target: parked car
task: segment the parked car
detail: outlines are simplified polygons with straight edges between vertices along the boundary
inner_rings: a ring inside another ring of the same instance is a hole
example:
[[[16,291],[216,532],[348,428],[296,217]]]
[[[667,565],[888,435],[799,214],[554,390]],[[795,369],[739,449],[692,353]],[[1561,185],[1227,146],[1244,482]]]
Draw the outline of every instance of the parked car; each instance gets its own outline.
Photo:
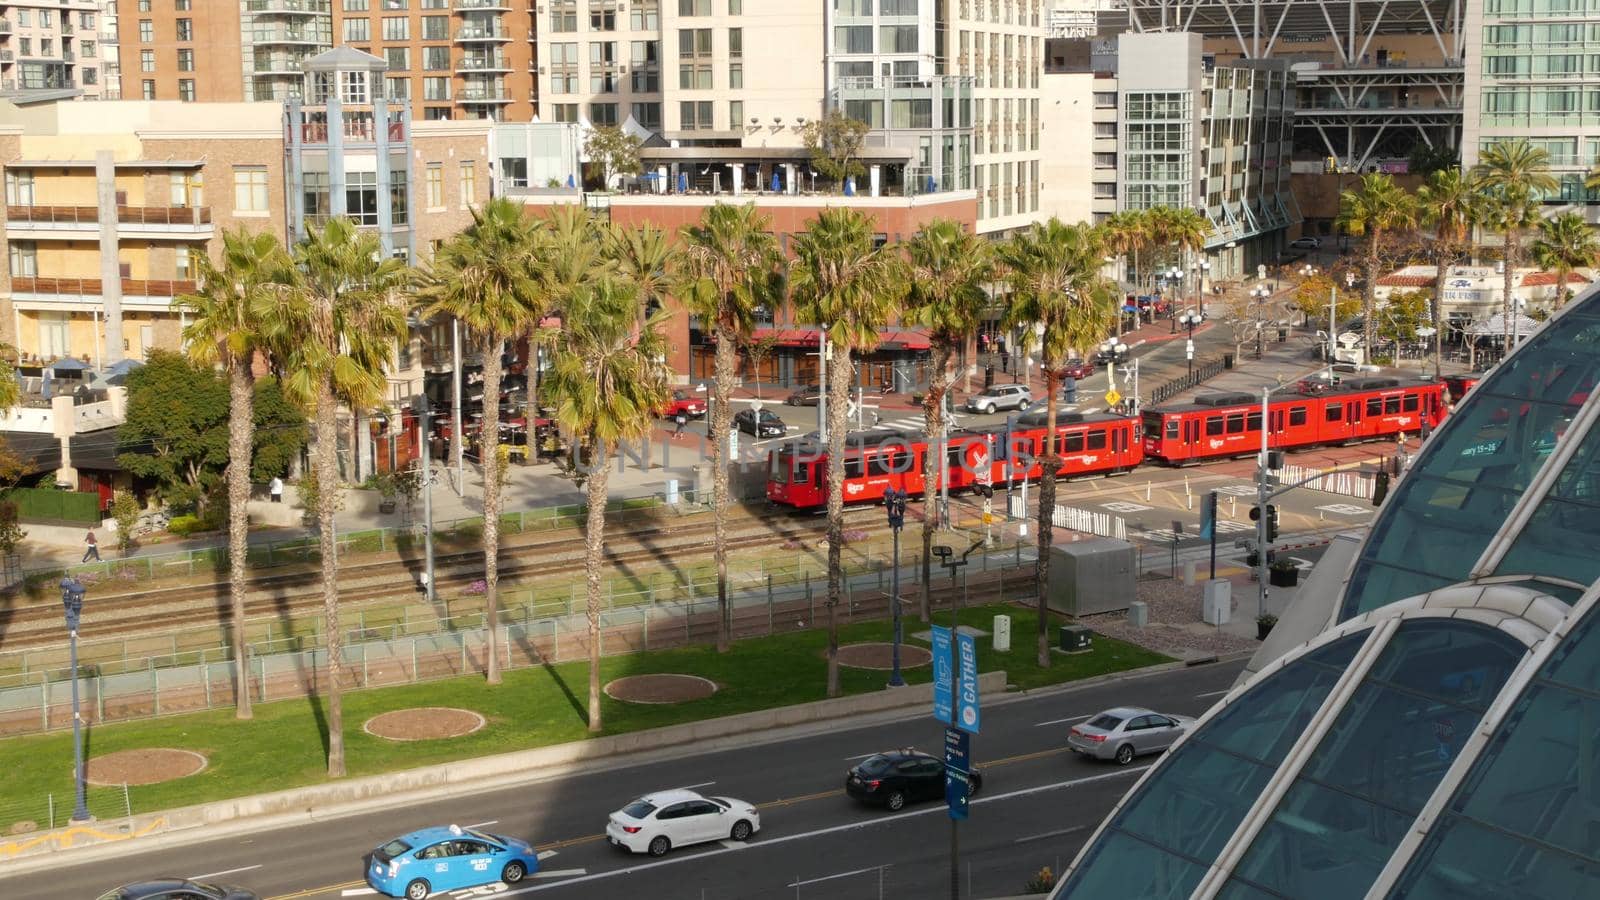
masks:
[[[736,413],[734,417],[735,427],[758,438],[781,437],[787,433],[787,426],[778,416],[764,409],[758,411],[747,408]]]
[[[391,840],[374,850],[366,874],[367,885],[385,896],[423,900],[432,894],[496,883],[515,884],[539,869],[538,854],[528,842],[452,825],[422,829]]]
[[[1318,249],[1321,245],[1320,239],[1315,237],[1305,236],[1296,239],[1290,242],[1289,247],[1296,249]]]
[[[1120,765],[1127,765],[1139,754],[1163,752],[1192,726],[1195,720],[1190,717],[1160,714],[1147,709],[1131,707],[1119,707],[1107,710],[1069,729],[1068,742],[1069,750],[1100,760],[1113,760]]]
[[[945,765],[942,759],[909,748],[872,755],[850,769],[846,775],[845,788],[847,795],[865,804],[883,806],[892,811],[901,810],[907,803],[942,798],[945,794]],[[969,773],[969,796],[976,796],[982,787],[982,775],[976,769]]]
[[[818,406],[822,395],[822,388],[818,385],[805,385],[790,393],[784,401],[786,405],[795,407],[804,406]]]
[[[673,848],[726,839],[744,842],[760,830],[760,816],[754,805],[728,797],[705,797],[693,791],[680,789],[664,791],[638,798],[610,815],[605,831],[611,845],[636,853],[646,853],[655,857],[663,856]]]
[[[660,411],[660,418],[674,419],[680,413],[689,418],[701,418],[706,415],[707,407],[705,400],[681,389],[673,391],[670,398]]]
[[[1064,377],[1070,377],[1076,379],[1082,379],[1087,378],[1094,374],[1096,370],[1093,364],[1084,360],[1074,358],[1067,361],[1063,366]]]
[[[969,398],[965,405],[968,411],[989,414],[1001,409],[1023,409],[1031,404],[1031,392],[1027,386],[1014,384],[995,384]]]
[[[174,877],[156,879],[122,886],[111,890],[100,896],[97,900],[259,900],[258,894],[239,887],[203,883]]]

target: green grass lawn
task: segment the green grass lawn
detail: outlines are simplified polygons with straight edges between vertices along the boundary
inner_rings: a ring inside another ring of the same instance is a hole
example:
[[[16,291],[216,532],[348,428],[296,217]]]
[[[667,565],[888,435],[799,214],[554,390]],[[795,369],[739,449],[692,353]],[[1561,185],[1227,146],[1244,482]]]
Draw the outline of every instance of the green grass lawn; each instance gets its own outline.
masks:
[[[356,776],[578,740],[586,738],[587,666],[581,662],[506,672],[503,685],[492,689],[477,676],[345,694],[344,703],[348,771]],[[169,747],[199,751],[209,758],[209,768],[192,778],[129,789],[134,813],[319,783],[325,779],[324,744],[320,705],[304,700],[257,704],[253,721],[238,722],[225,710],[93,727],[88,734],[89,757],[132,748]],[[826,633],[819,630],[741,641],[730,654],[718,655],[713,648],[655,651],[602,660],[602,682],[626,675],[666,672],[697,674],[717,682],[721,689],[713,697],[673,706],[629,705],[601,697],[606,733],[613,734],[824,699]],[[1093,652],[1074,656],[1055,655],[1048,670],[1035,665],[1036,622],[1030,612],[1015,606],[994,605],[963,610],[962,623],[989,630],[996,613],[1013,615],[1012,649],[998,654],[987,638],[979,642],[980,669],[1006,671],[1011,684],[1032,688],[1168,661],[1158,654],[1097,635]],[[0,771],[7,772],[5,798],[0,800],[0,831],[20,820],[46,821],[46,795],[54,794],[57,811],[71,803],[71,733],[61,732],[0,741]],[[381,712],[419,706],[456,706],[485,715],[489,724],[471,736],[432,742],[393,743],[364,733],[362,723]],[[882,689],[887,673],[841,668],[842,690],[853,695]],[[840,643],[890,639],[891,627],[886,621],[841,626]],[[121,815],[122,790],[96,790],[91,805],[98,816]],[[926,666],[905,671],[909,683],[924,683],[932,677]],[[913,617],[906,624],[907,635],[924,629]]]

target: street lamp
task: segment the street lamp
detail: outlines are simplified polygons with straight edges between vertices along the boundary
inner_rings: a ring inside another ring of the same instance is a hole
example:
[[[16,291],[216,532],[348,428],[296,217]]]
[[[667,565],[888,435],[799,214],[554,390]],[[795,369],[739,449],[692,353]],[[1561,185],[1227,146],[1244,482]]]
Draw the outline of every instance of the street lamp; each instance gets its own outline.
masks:
[[[904,522],[907,498],[907,492],[903,489],[890,488],[885,494],[885,504],[888,522],[893,532],[894,567],[892,574],[892,606],[893,628],[892,670],[888,687],[901,687],[905,685],[901,672],[902,615],[900,589],[900,538]]]
[[[1173,265],[1167,270],[1166,274],[1168,281],[1173,287],[1173,295],[1168,302],[1175,305],[1183,301],[1184,271],[1179,265]]]
[[[1099,350],[1102,356],[1108,359],[1108,391],[1116,391],[1116,367],[1126,359],[1130,347],[1119,339],[1110,339],[1099,345]],[[1128,398],[1130,406],[1137,407],[1137,381],[1135,380],[1133,386],[1132,396]],[[1124,370],[1125,377],[1136,378],[1137,364],[1136,359],[1132,371]]]
[[[86,822],[91,818],[86,803],[79,686],[77,647],[78,627],[86,588],[74,578],[67,576],[60,583],[66,623],[69,631],[72,692],[74,745],[75,759],[74,776],[75,786],[75,806],[70,820],[77,823]]]
[[[1271,289],[1263,282],[1250,291],[1250,295],[1256,308],[1257,350],[1257,355],[1258,360],[1263,354],[1263,348],[1264,316],[1266,305],[1272,294]]]
[[[1188,336],[1186,343],[1186,357],[1188,365],[1188,374],[1192,377],[1193,371],[1194,345],[1192,337],[1195,327],[1203,321],[1203,316],[1196,310],[1187,310],[1178,318],[1178,323],[1186,328]]]

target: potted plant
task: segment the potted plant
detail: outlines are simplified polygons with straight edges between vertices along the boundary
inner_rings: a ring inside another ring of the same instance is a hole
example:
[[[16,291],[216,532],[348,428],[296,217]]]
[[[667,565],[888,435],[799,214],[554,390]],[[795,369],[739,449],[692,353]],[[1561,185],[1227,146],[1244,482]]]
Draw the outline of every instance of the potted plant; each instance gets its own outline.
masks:
[[[403,470],[390,476],[394,483],[396,494],[405,500],[407,508],[406,516],[409,520],[413,516],[415,502],[418,497],[423,486],[420,469],[415,464]]]
[[[1256,618],[1258,640],[1264,640],[1275,626],[1278,620],[1277,616],[1270,614],[1262,614]]]
[[[1299,569],[1293,562],[1287,559],[1279,558],[1269,566],[1269,584],[1276,587],[1292,587],[1297,585],[1298,581]]]
[[[372,476],[372,487],[379,492],[380,496],[379,512],[383,514],[391,514],[396,511],[399,488],[393,473],[381,472]]]

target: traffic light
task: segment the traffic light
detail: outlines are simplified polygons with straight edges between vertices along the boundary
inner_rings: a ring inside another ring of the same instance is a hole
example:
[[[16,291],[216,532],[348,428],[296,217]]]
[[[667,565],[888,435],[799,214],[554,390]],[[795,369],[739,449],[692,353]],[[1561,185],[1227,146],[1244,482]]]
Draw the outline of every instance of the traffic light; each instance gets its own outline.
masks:
[[[1374,490],[1372,501],[1374,507],[1381,506],[1389,491],[1391,475],[1386,471],[1376,472]]]
[[[1269,450],[1267,453],[1267,469],[1273,471],[1278,471],[1282,469],[1284,465],[1284,451],[1280,450]]]
[[[1279,531],[1279,520],[1278,511],[1275,505],[1270,505],[1266,506],[1267,518],[1265,530],[1265,537],[1266,541],[1271,542],[1277,539]]]

